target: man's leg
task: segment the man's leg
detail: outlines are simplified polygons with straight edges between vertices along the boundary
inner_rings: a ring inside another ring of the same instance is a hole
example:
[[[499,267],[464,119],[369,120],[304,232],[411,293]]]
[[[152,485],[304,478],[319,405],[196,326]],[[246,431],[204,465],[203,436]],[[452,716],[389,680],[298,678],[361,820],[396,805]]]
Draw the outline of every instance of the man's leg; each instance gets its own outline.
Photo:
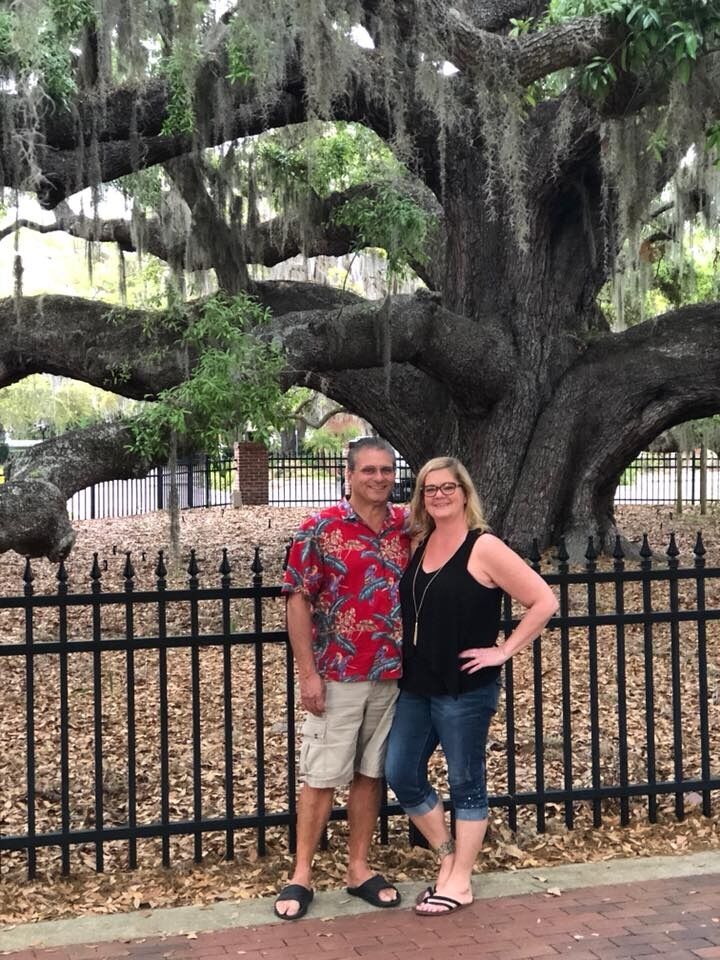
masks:
[[[314,788],[305,784],[301,789],[298,800],[297,819],[297,850],[294,870],[289,882],[299,884],[308,889],[312,889],[312,861],[323,830],[328,822],[331,810],[334,788]],[[279,913],[286,916],[292,916],[298,912],[300,905],[297,900],[282,900],[275,905]]]
[[[348,803],[349,840],[347,882],[348,887],[357,888],[377,874],[368,864],[369,852],[376,826],[380,807],[382,781],[388,737],[393,720],[398,693],[397,683],[393,681],[368,681],[363,684],[366,694],[366,700],[361,723],[358,727],[354,777],[351,784]],[[388,886],[379,890],[376,895],[383,902],[392,903],[398,900],[398,894],[394,887]]]
[[[349,845],[349,855],[347,877],[347,886],[356,888],[375,875],[368,862],[369,851],[376,826],[380,807],[381,791],[381,780],[356,773],[350,788],[348,801]],[[391,902],[398,898],[394,888],[389,887],[380,891],[378,895],[384,902]]]

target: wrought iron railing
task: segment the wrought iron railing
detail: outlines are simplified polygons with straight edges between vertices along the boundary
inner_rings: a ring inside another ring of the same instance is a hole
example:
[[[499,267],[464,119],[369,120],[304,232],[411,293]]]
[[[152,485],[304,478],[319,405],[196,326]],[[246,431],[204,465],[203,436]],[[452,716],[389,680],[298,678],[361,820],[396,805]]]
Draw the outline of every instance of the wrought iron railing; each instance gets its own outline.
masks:
[[[280,587],[264,585],[258,550],[248,586],[237,586],[226,555],[202,587],[195,552],[188,561],[185,583],[170,582],[162,554],[153,572],[145,562],[141,583],[128,554],[119,585],[103,586],[108,558],[95,557],[88,592],[71,592],[65,566],[58,566],[54,591],[36,594],[33,566],[26,563],[22,595],[0,598],[0,672],[3,676],[2,777],[0,812],[0,856],[26,859],[29,877],[35,875],[40,857],[56,857],[63,872],[70,873],[74,850],[93,850],[95,868],[103,870],[107,849],[123,846],[129,868],[138,862],[138,845],[155,842],[157,861],[170,864],[176,838],[191,837],[193,858],[200,860],[212,834],[221,835],[223,855],[233,858],[237,839],[251,836],[259,854],[266,852],[268,831],[281,830],[292,851],[296,808],[296,721],[292,658],[287,641]],[[618,545],[612,565],[600,568],[591,544],[584,569],[570,569],[561,549],[556,569],[542,572],[559,597],[560,609],[532,653],[509,661],[504,671],[505,697],[491,734],[487,765],[492,808],[504,810],[511,828],[530,815],[541,832],[553,816],[572,828],[580,809],[590,810],[596,828],[608,817],[627,825],[633,807],[642,804],[653,822],[665,797],[671,797],[674,816],[683,818],[688,797],[710,817],[720,778],[712,759],[720,755],[720,609],[717,605],[720,567],[705,567],[702,539],[698,537],[692,565],[680,568],[673,538],[664,563],[655,561],[646,542],[639,561],[626,564]],[[388,841],[390,820],[401,812],[391,801],[381,811],[381,841]],[[506,597],[503,628],[509,634],[518,614]]]

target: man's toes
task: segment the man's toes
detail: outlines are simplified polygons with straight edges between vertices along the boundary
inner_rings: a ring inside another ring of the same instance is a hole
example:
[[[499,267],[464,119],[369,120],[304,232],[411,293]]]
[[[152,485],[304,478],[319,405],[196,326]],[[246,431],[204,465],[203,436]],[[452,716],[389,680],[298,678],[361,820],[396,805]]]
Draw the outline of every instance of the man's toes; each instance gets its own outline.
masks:
[[[285,916],[293,916],[300,910],[300,905],[298,901],[292,900],[278,902],[277,906],[278,912]]]

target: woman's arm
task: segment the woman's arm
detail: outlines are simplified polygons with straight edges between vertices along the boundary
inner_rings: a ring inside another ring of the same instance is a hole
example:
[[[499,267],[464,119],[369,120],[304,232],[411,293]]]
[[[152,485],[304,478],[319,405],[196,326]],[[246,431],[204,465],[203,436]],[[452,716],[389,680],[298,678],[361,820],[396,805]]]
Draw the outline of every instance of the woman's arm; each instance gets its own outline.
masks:
[[[464,661],[461,669],[471,674],[485,667],[500,665],[535,640],[558,608],[558,601],[547,583],[512,550],[498,538],[489,533],[477,539],[468,564],[468,570],[475,579],[486,585],[499,587],[525,607],[526,611],[516,628],[502,645],[485,648],[471,648],[461,652],[460,656]]]

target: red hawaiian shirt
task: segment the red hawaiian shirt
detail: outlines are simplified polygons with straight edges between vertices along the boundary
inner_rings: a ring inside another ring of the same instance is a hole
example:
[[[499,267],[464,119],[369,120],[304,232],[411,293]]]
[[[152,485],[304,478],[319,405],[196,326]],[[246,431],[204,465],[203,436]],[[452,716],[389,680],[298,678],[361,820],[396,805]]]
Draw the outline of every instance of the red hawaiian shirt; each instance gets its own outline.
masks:
[[[303,523],[291,546],[283,587],[285,593],[303,592],[312,605],[314,655],[318,673],[328,681],[392,680],[400,678],[402,630],[398,586],[409,557],[409,541],[406,509],[389,504],[383,528],[377,534],[357,516],[347,501],[342,502],[322,510]]]

